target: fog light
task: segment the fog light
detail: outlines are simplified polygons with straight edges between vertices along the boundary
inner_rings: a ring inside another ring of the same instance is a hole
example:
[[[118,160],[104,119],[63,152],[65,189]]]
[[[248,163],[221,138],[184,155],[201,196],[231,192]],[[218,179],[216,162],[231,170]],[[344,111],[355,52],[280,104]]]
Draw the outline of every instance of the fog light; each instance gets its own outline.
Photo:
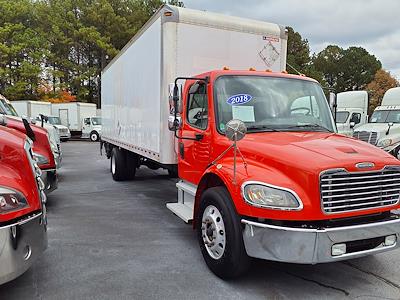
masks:
[[[385,246],[392,246],[396,244],[397,237],[395,236],[397,235],[389,235],[391,236],[386,236],[385,239]]]
[[[346,254],[346,244],[344,243],[340,244],[336,244],[332,246],[332,251],[331,249],[332,256],[337,256],[341,255]]]

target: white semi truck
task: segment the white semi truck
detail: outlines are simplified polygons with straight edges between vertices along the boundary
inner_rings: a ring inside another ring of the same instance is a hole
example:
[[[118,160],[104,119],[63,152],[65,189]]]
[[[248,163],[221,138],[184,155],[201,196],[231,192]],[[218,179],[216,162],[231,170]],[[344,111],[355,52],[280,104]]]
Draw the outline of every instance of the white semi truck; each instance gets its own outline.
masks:
[[[375,145],[389,153],[400,159],[400,87],[388,89],[384,96],[381,105],[376,108],[371,117],[368,124],[361,126],[354,130],[353,136],[371,144]]]
[[[367,91],[349,91],[347,92],[342,92],[337,94],[337,100],[336,123],[338,133],[340,133],[348,136],[352,136],[355,129],[367,123],[368,121],[368,113],[369,97]]]

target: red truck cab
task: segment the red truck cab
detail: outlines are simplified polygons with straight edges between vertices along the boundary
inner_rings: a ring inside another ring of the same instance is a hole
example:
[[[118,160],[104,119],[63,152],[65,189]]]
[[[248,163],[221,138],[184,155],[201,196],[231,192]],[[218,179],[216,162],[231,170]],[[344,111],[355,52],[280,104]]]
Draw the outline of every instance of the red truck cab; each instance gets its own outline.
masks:
[[[0,250],[0,285],[17,277],[26,271],[47,247],[46,210],[45,205],[46,197],[43,191],[44,184],[40,178],[41,172],[34,159],[32,153],[32,143],[24,134],[17,130],[11,129],[5,126],[5,118],[0,115]]]
[[[17,130],[27,135],[27,130],[32,132],[33,148],[33,154],[38,163],[39,166],[43,172],[42,175],[42,179],[45,184],[45,192],[49,193],[57,188],[58,184],[58,179],[56,169],[56,164],[53,153],[51,148],[47,130],[41,127],[31,124],[24,124],[23,120],[18,116],[11,104],[4,97],[0,95],[0,115],[7,115],[7,119],[6,126]]]
[[[181,94],[176,83],[169,127],[175,131],[178,159],[178,170],[181,181],[177,184],[179,201],[169,208],[179,216],[178,206],[193,200],[193,218],[201,250],[206,263],[214,273],[223,278],[237,276],[246,270],[250,257],[286,262],[310,264],[338,261],[391,250],[397,247],[400,230],[400,219],[394,210],[400,208],[400,162],[392,156],[373,146],[353,138],[337,134],[335,125],[329,106],[319,83],[312,79],[302,76],[268,72],[218,70],[187,78]]]

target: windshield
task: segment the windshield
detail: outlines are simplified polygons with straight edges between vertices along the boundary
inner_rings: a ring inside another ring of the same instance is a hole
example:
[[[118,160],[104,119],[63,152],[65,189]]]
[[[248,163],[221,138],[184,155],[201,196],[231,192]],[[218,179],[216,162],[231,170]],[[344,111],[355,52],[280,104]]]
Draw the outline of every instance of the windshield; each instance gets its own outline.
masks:
[[[374,111],[374,112],[371,117],[370,122],[373,123],[400,123],[400,110],[377,110],[379,111]]]
[[[299,80],[275,77],[253,76],[223,76],[216,80],[215,87],[215,95],[217,106],[217,114],[218,130],[224,133],[226,123],[232,119],[239,119],[245,122],[249,132],[256,131],[334,131],[332,116],[328,104],[321,88],[317,83],[304,80]]]
[[[338,111],[336,114],[336,123],[346,123],[347,120],[349,115],[349,112],[343,111]]]
[[[92,124],[95,125],[101,125],[101,118],[99,117],[95,117],[91,118],[92,120]]]
[[[0,98],[0,113],[7,115],[16,116],[18,116],[18,114],[14,108],[11,103],[10,103],[6,100],[4,98]]]
[[[48,117],[48,123],[52,124],[53,125],[61,125],[61,121],[59,117]]]

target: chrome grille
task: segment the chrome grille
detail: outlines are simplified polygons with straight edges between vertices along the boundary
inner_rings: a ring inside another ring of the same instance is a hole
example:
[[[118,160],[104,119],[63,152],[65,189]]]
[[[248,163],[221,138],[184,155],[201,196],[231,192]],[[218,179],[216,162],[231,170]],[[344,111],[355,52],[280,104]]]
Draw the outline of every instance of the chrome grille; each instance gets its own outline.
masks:
[[[400,166],[390,166],[379,171],[363,172],[358,172],[350,173],[343,169],[329,170],[322,173],[320,177],[320,190],[321,194],[322,208],[325,213],[338,213],[361,210],[370,209],[380,207],[390,206],[398,203],[400,198]]]
[[[373,145],[376,145],[377,141],[377,132],[359,131],[355,131],[352,136],[363,141],[369,143]]]

